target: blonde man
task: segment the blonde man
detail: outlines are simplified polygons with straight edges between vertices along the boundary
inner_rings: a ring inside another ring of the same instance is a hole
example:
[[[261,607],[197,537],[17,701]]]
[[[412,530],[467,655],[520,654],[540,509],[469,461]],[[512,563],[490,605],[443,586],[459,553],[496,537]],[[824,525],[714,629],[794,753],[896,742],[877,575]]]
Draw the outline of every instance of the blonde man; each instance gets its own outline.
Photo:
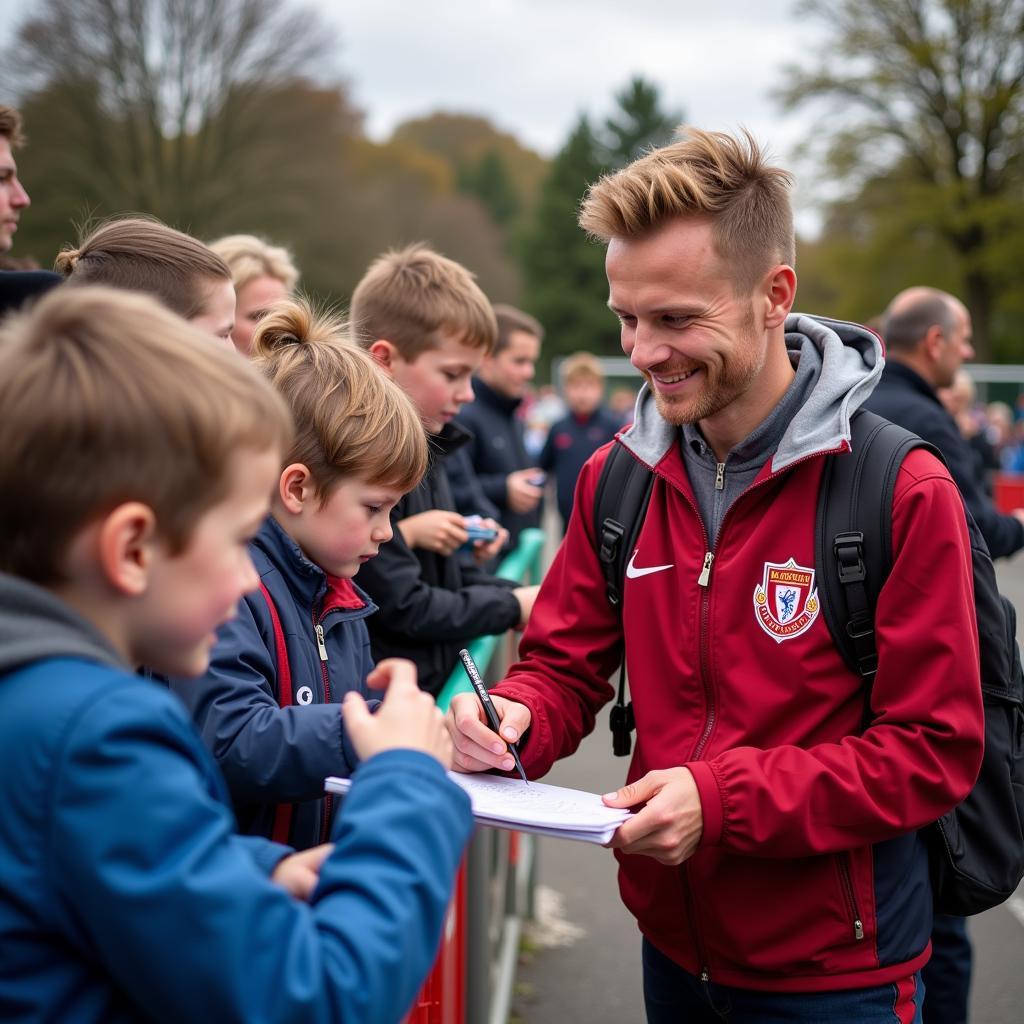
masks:
[[[638,735],[627,785],[604,801],[639,810],[614,836],[622,895],[642,931],[645,997],[649,1022],[786,1020],[872,1022],[920,1019],[920,970],[928,958],[932,905],[926,850],[916,831],[958,804],[974,784],[982,753],[982,716],[969,542],[959,494],[941,463],[922,449],[908,454],[899,471],[892,512],[894,564],[876,611],[878,662],[866,726],[864,681],[846,666],[832,640],[815,591],[816,499],[826,455],[850,449],[850,414],[866,399],[882,368],[878,337],[855,325],[791,313],[796,287],[788,174],[770,165],[753,139],[693,129],[590,188],[580,224],[606,244],[611,309],[620,321],[622,348],[646,379],[633,426],[614,442],[654,473],[649,505],[628,565],[620,608],[608,601],[592,523],[595,490],[610,444],[583,468],[568,533],[542,588],[520,650],[523,659],[493,691],[504,741],[519,741],[526,771],[537,778],[574,749],[614,693],[607,680],[624,650]],[[506,756],[472,702],[456,699],[449,715],[458,769],[475,772],[500,766]]]
[[[230,270],[236,294],[236,316],[231,338],[238,351],[247,356],[251,355],[253,335],[260,321],[274,305],[291,296],[297,285],[299,274],[288,249],[272,245],[253,235],[239,234],[223,237],[210,244],[210,248],[225,262]]]

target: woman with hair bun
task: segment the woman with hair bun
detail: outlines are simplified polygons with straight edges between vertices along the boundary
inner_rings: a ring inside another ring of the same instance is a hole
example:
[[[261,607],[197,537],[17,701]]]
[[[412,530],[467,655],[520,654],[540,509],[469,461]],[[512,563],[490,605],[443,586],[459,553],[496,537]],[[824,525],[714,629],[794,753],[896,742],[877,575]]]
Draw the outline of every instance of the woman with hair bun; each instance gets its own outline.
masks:
[[[235,618],[220,628],[206,675],[198,680],[171,680],[171,686],[185,702],[227,780],[241,830],[304,849],[327,840],[332,814],[331,799],[322,797],[325,776],[349,776],[357,763],[338,704],[347,691],[364,692],[366,677],[373,668],[365,619],[377,609],[351,579],[392,535],[390,512],[401,496],[418,484],[427,466],[427,439],[412,401],[352,342],[342,319],[313,311],[304,301],[287,300],[275,306],[260,323],[254,338],[255,363],[283,396],[295,420],[295,440],[285,456],[269,516],[248,547],[261,580],[261,589],[245,597]]]
[[[134,216],[107,220],[86,234],[76,247],[66,246],[56,257],[55,269],[66,277],[68,285],[95,284],[148,293],[198,328],[229,343],[235,319],[235,294],[229,269],[222,259],[200,241],[153,218]]]
[[[274,304],[291,296],[295,289],[299,275],[288,249],[272,245],[253,235],[240,234],[223,237],[211,243],[210,248],[228,265],[236,292],[236,314],[232,340],[239,352],[247,356],[251,355],[252,338],[259,322]]]

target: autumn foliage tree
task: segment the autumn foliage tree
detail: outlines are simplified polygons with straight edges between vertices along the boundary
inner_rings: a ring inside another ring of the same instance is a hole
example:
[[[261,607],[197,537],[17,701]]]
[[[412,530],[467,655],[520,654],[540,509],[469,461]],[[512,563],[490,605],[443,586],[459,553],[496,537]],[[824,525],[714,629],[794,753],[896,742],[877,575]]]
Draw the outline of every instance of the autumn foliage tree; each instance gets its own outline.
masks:
[[[976,347],[982,360],[992,357],[995,317],[1008,291],[1017,288],[1018,268],[1006,259],[1024,225],[1024,0],[804,0],[801,12],[821,22],[829,38],[817,67],[792,69],[782,98],[791,107],[825,100],[830,116],[823,122],[824,164],[830,179],[847,184],[849,202],[874,207],[885,202],[884,227],[904,238],[904,253],[914,244],[936,247],[950,258],[953,282],[973,313]],[[901,280],[899,275],[889,286],[920,282]],[[891,246],[876,245],[877,251],[893,253]]]

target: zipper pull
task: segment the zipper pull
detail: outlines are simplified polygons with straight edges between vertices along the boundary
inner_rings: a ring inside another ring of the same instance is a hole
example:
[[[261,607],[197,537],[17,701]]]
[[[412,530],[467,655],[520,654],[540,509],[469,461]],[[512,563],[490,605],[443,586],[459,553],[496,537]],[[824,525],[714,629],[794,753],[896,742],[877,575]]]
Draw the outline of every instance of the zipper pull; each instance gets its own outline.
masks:
[[[328,662],[328,655],[324,639],[324,632],[322,624],[315,624],[315,630],[316,636],[320,660],[324,662]]]
[[[856,940],[863,940],[864,936],[864,930],[862,921],[859,919],[854,920],[854,931]]]
[[[724,477],[726,465],[724,462],[718,462],[716,470],[715,490],[724,490]]]
[[[700,974],[700,979],[702,983],[708,983],[710,979],[710,973],[708,967],[702,967]]]
[[[698,578],[698,585],[702,587],[707,587],[709,583],[711,567],[714,557],[714,553],[708,550],[705,555],[701,572]]]

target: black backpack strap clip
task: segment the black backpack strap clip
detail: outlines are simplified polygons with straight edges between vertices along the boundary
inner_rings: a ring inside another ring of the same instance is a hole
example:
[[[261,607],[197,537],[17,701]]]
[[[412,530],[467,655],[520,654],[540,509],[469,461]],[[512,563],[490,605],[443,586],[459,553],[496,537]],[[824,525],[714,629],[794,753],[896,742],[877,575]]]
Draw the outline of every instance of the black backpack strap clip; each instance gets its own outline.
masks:
[[[817,562],[823,611],[835,644],[849,668],[869,682],[876,674],[878,662],[874,618],[878,596],[892,565],[891,536],[891,511],[896,478],[905,455],[913,448],[923,447],[937,454],[934,448],[906,430],[862,409],[851,417],[851,451],[829,457],[821,483],[817,517]]]

